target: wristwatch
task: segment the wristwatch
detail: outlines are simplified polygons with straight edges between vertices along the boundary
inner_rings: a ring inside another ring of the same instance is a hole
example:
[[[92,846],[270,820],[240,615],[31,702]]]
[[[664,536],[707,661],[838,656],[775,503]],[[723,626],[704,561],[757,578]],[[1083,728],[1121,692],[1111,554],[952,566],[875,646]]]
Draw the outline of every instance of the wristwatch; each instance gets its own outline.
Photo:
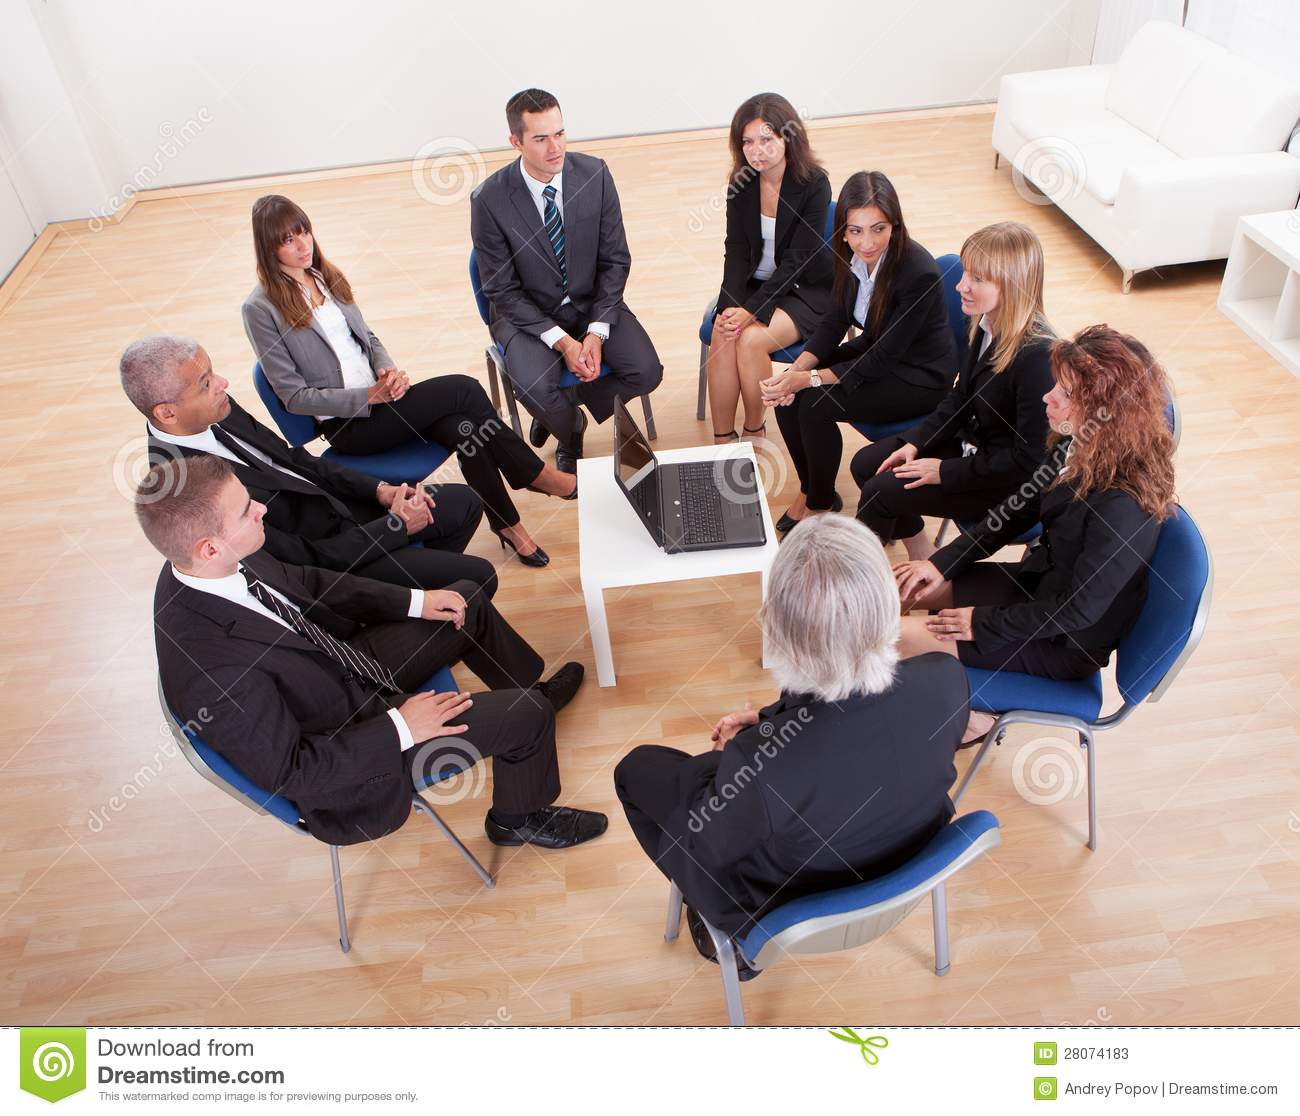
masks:
[[[818,370],[813,368],[810,372],[809,386],[817,388],[822,387],[822,381]]]

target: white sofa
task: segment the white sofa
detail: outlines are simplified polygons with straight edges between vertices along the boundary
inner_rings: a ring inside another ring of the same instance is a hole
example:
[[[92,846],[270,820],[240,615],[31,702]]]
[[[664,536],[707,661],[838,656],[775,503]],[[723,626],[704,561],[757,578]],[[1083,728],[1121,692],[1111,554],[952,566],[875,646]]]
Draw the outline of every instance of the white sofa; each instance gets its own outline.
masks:
[[[1134,271],[1159,266],[1227,257],[1239,216],[1295,208],[1300,187],[1300,159],[1284,150],[1300,115],[1300,85],[1237,57],[1203,37],[1171,23],[1152,21],[1140,28],[1116,63],[1005,75],[1001,82],[992,138],[995,153],[1010,160],[1014,174],[1035,186],[1106,250],[1123,271],[1123,290],[1128,292]]]

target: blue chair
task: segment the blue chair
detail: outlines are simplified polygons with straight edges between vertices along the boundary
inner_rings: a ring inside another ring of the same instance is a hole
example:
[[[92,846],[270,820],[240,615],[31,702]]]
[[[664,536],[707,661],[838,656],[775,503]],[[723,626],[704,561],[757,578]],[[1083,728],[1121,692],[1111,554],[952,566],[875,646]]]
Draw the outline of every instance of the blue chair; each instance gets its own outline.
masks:
[[[700,353],[697,410],[697,421],[704,421],[707,395],[707,360],[717,308],[717,299],[713,298],[706,307],[698,334],[701,345]],[[774,363],[791,363],[804,352],[805,342],[801,340],[786,348],[774,351],[770,356]],[[828,247],[833,234],[836,209],[836,201],[830,201],[823,231],[823,241]]]
[[[501,383],[504,387],[511,422],[516,434],[523,438],[523,433],[514,391],[508,375],[504,349],[492,338],[485,352],[486,368],[494,407],[499,411],[501,404]],[[491,328],[491,305],[483,291],[476,252],[472,249],[469,256],[469,276],[477,308],[484,325]],[[648,438],[653,441],[657,436],[649,394],[641,397]],[[572,388],[583,382],[566,369],[560,374],[560,388]],[[603,361],[598,379],[610,374],[612,370]]]
[[[1100,718],[1103,696],[1100,672],[1081,681],[1059,681],[1012,672],[967,668],[972,709],[998,715],[952,798],[958,803],[992,746],[1000,743],[1009,724],[1026,723],[1074,730],[1086,754],[1089,824],[1088,849],[1096,850],[1096,784],[1094,733],[1120,725],[1143,701],[1162,698],[1201,639],[1210,607],[1213,575],[1211,556],[1199,530],[1189,513],[1180,507],[1163,523],[1149,568],[1146,599],[1136,621],[1117,649],[1115,675],[1122,701],[1119,710]]]
[[[450,456],[450,450],[438,444],[416,438],[393,449],[372,455],[345,455],[328,448],[323,454],[323,458],[391,484],[418,484],[437,470]],[[319,436],[312,416],[290,413],[279,399],[258,361],[253,370],[254,385],[259,396],[287,442],[294,447],[303,446]]]
[[[950,876],[1000,844],[1000,822],[991,812],[980,810],[952,820],[919,854],[898,869],[877,879],[793,900],[769,912],[733,946],[731,938],[705,922],[717,952],[730,1025],[741,1026],[745,1024],[737,967],[736,946],[751,969],[769,968],[784,955],[834,952],[866,945],[898,925],[929,893],[932,905],[936,976],[946,975],[950,966],[945,883]],[[671,885],[665,940],[671,942],[678,937],[684,897],[676,884]]]
[[[199,775],[232,798],[259,814],[268,814],[305,836],[309,834],[296,806],[284,797],[261,789],[201,739],[192,723],[182,723],[171,710],[163,694],[160,679],[158,692],[164,718],[179,748]],[[496,887],[493,878],[421,795],[419,790],[459,774],[463,768],[450,763],[436,772],[430,772],[422,786],[413,789],[412,808],[430,818],[476,872],[487,888]],[[329,845],[341,950],[345,953],[350,952],[351,944],[348,932],[339,859],[338,846]],[[421,691],[456,692],[457,688],[450,669],[442,667],[421,687]]]

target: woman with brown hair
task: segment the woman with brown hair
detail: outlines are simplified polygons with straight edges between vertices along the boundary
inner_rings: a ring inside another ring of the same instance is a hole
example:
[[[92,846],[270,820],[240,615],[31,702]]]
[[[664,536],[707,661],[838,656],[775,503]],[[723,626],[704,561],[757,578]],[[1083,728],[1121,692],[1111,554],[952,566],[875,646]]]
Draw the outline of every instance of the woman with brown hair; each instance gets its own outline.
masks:
[[[776,418],[800,480],[800,494],[776,527],[786,532],[807,514],[843,507],[834,487],[842,453],[841,422],[891,423],[927,414],[940,404],[956,374],[956,348],[946,312],[938,267],[928,251],[909,237],[896,191],[884,173],[858,171],[847,180],[838,198],[832,241],[834,272],[831,306],[794,364],[761,384],[763,400],[778,405]],[[843,340],[851,325],[862,331],[850,341]]]
[[[335,449],[354,456],[378,453],[418,438],[454,448],[465,479],[483,501],[491,530],[529,566],[545,566],[550,559],[526,531],[503,483],[568,499],[576,497],[576,478],[544,463],[497,415],[478,380],[465,375],[444,375],[412,384],[365,322],[343,272],[324,257],[305,211],[283,196],[268,194],[253,204],[252,221],[259,282],[241,308],[244,326],[255,353],[276,395],[289,411],[313,416],[321,433]]]
[[[715,442],[737,440],[734,424],[738,397],[744,402],[743,434],[762,437],[766,432],[760,383],[771,376],[770,354],[810,335],[830,307],[831,261],[822,236],[832,193],[828,177],[812,151],[804,125],[789,100],[775,93],[761,93],[746,100],[735,112],[728,135],[732,166],[727,198],[724,271],[707,363],[708,390]]]
[[[966,356],[956,382],[937,409],[911,430],[863,448],[853,457],[852,472],[861,489],[856,516],[886,543],[902,538],[911,559],[929,558],[935,548],[924,530],[923,516],[975,520],[1029,479],[1046,455],[1048,428],[1043,399],[1053,384],[1049,355],[1052,334],[1043,311],[1044,256],[1038,237],[1023,224],[1008,221],[987,226],[968,236],[961,250],[963,274],[956,286],[969,327]]]
[[[1044,399],[1051,431],[1049,456],[1030,481],[989,512],[978,528],[923,560],[905,562],[894,568],[903,606],[940,610],[932,616],[903,616],[901,646],[904,657],[940,650],[956,656],[965,666],[1011,671],[1062,680],[1087,678],[1105,665],[1137,616],[1145,598],[1147,570],[1162,522],[1171,515],[1174,496],[1173,438],[1166,415],[1169,393],[1165,372],[1140,341],[1099,324],[1051,345],[1051,362],[1055,383]],[[1041,519],[1044,535],[1018,563],[979,562]],[[974,741],[992,724],[989,715],[972,713],[966,741]]]

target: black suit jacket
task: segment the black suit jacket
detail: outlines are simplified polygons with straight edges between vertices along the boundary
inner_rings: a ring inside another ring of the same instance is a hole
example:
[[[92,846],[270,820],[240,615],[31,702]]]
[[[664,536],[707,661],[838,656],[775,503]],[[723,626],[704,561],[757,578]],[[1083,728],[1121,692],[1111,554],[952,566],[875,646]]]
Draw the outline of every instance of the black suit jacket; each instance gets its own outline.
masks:
[[[807,696],[783,693],[778,701],[760,711],[760,723],[738,734],[722,751],[705,753],[689,761],[696,784],[669,819],[657,862],[712,924],[733,934],[744,932],[769,909],[810,893],[849,885],[885,874],[914,856],[954,814],[947,791],[955,779],[954,754],[967,724],[969,691],[964,670],[954,657],[934,652],[899,663],[895,684],[883,694],[824,703]]]
[[[496,171],[474,190],[471,199],[471,232],[484,292],[491,304],[492,335],[504,347],[520,330],[537,338],[557,324],[553,319],[566,295],[586,321],[603,321],[616,328],[631,263],[617,191],[607,166],[602,159],[569,151],[563,169],[561,202],[565,237],[566,287],[535,201],[524,182],[519,159]]]
[[[1044,531],[1038,543],[1027,551],[1015,572],[1016,579],[1032,593],[1032,601],[1001,606],[974,607],[971,632],[981,652],[1040,638],[1086,651],[1101,668],[1131,627],[1145,601],[1147,572],[1161,525],[1124,492],[1113,490],[1092,492],[1080,499],[1068,478],[1053,487],[1047,487],[1064,464],[1070,439],[1062,440],[1035,473],[1042,500],[1024,500],[1019,491],[988,513],[971,534],[964,534],[934,554],[931,559],[946,579],[957,577],[979,559],[995,553],[1041,519]]]
[[[855,276],[850,275],[841,300],[835,301],[806,345],[806,351],[818,356],[819,366],[831,369],[848,392],[895,375],[916,386],[943,388],[951,385],[957,370],[957,350],[946,313],[940,272],[931,254],[913,239],[895,277],[879,336],[869,326],[847,343],[842,339],[853,322],[853,312],[859,284]]]
[[[162,690],[170,708],[183,721],[194,720],[202,739],[262,789],[282,795],[296,804],[310,832],[320,840],[339,845],[364,841],[397,829],[411,810],[412,786],[396,727],[387,713],[391,702],[368,683],[356,682],[334,659],[289,629],[240,605],[181,584],[166,564],[158,577],[154,603],[155,635]],[[341,640],[357,633],[367,622],[399,621],[408,615],[410,592],[395,586],[334,571],[285,565],[261,550],[243,562],[262,581],[301,606],[311,619]]]
[[[293,448],[241,408],[232,398],[230,414],[216,425],[306,479],[301,481],[270,468],[234,463],[235,473],[255,500],[267,505],[265,550],[283,562],[342,570],[374,557],[375,544],[388,553],[410,544],[404,525],[390,518],[376,498],[376,479],[312,454],[302,447]],[[202,451],[167,443],[149,436],[151,460],[173,460],[178,452],[185,456],[202,455]]]
[[[1001,373],[993,374],[992,359],[996,342],[992,342],[983,356],[978,355],[982,335],[977,334],[967,353],[955,385],[932,414],[901,437],[916,446],[920,457],[934,456],[936,448],[965,439],[979,448],[974,456],[945,458],[940,467],[940,484],[945,491],[960,492],[995,489],[1010,490],[1027,481],[1046,456],[1049,429],[1043,397],[1054,385],[1048,353],[1053,339],[1045,336],[1028,338]]]
[[[832,258],[822,236],[831,195],[829,179],[819,171],[807,183],[798,182],[788,168],[781,181],[776,218],[775,256],[776,270],[753,294],[748,293],[748,285],[762,258],[761,193],[757,173],[751,176],[727,202],[724,272],[717,303],[718,312],[739,305],[765,323],[769,322],[781,296],[797,288],[801,297],[815,312],[825,315],[831,307]]]

